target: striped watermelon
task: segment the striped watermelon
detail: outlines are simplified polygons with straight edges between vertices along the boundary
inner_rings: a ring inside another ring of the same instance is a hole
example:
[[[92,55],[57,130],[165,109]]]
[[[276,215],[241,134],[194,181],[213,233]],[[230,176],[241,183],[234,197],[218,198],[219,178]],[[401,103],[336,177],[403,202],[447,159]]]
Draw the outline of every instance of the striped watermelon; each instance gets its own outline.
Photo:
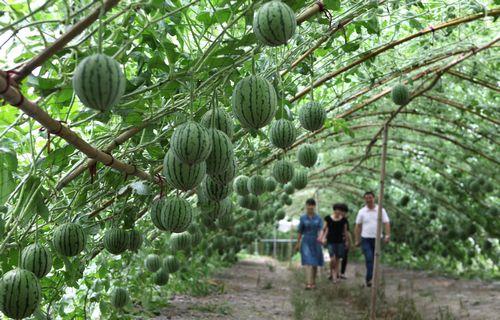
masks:
[[[234,225],[234,218],[232,214],[225,214],[227,215],[223,215],[218,218],[218,226],[223,229],[229,229],[233,227]]]
[[[106,111],[118,104],[125,91],[125,77],[118,62],[112,58],[102,54],[96,54],[83,59],[78,65],[73,76],[73,87],[76,94],[84,105],[89,108],[101,111]]]
[[[271,83],[262,77],[252,75],[244,78],[237,83],[233,92],[232,99],[232,105],[233,111],[236,117],[240,122],[243,127],[256,130],[265,126],[272,121],[276,111],[277,99],[275,90]]]
[[[306,171],[304,170],[296,170],[293,178],[292,181],[291,181],[294,187],[299,190],[303,189],[307,186],[308,182],[308,176]]]
[[[143,242],[143,238],[142,234],[138,231],[134,229],[129,231],[128,232],[129,237],[128,246],[128,250],[132,251],[133,252],[137,252],[140,248],[141,247]]]
[[[305,104],[299,111],[299,121],[302,127],[307,130],[313,132],[322,128],[326,119],[326,112],[321,104],[313,101],[312,101]]]
[[[236,157],[233,157],[231,162],[226,170],[219,174],[211,175],[214,181],[215,181],[220,184],[227,184],[231,183],[235,176],[237,171],[237,162],[235,158]]]
[[[281,197],[281,199],[282,203],[288,206],[290,206],[293,202],[292,198],[287,194],[283,194]]]
[[[161,261],[160,257],[156,254],[149,254],[146,258],[144,262],[144,264],[147,270],[151,272],[155,272],[159,270],[161,266]]]
[[[297,23],[295,15],[292,9],[287,5],[280,1],[274,0],[264,4],[255,14],[253,22],[253,30],[256,37],[264,44],[270,46],[277,46],[285,44],[295,34]]]
[[[259,175],[255,175],[251,177],[250,177],[248,181],[247,190],[248,188],[249,192],[257,196],[263,194],[266,190],[266,182],[263,176]]]
[[[28,270],[34,273],[38,278],[42,278],[49,273],[52,267],[52,256],[48,249],[42,245],[36,243],[30,245],[23,249],[21,256],[20,268]]]
[[[202,204],[203,217],[207,217],[208,220],[204,220],[205,225],[209,226],[214,221],[220,216],[230,213],[234,210],[234,205],[230,199],[227,198],[221,201],[209,201]]]
[[[278,221],[284,219],[286,215],[285,211],[282,209],[278,209],[275,216]]]
[[[178,233],[173,233],[170,238],[170,246],[173,252],[176,252],[182,250],[189,250],[192,244],[191,235],[189,232],[185,231],[186,232]]]
[[[114,308],[119,309],[123,308],[128,302],[129,300],[129,295],[127,290],[123,288],[119,287],[115,287],[112,291],[110,295],[110,301]]]
[[[266,191],[271,192],[275,190],[276,188],[277,183],[275,179],[271,176],[270,176],[266,178]]]
[[[293,194],[295,192],[295,188],[292,182],[288,182],[288,183],[284,185],[283,190],[284,190],[286,194]],[[294,177],[295,179],[295,176]],[[292,180],[293,182],[293,179]]]
[[[272,169],[272,172],[273,176],[278,182],[282,183],[286,183],[292,180],[294,175],[294,169],[293,165],[289,162],[285,160],[277,160]]]
[[[128,247],[129,243],[129,236],[126,230],[118,228],[111,228],[105,232],[103,239],[104,248],[109,252],[113,254],[120,254],[126,251]]]
[[[220,201],[228,197],[232,192],[232,185],[222,185],[213,180],[210,176],[206,176],[201,185],[200,192],[210,200],[216,201]]]
[[[86,241],[86,237],[85,233],[83,229],[80,225],[73,223],[67,223],[60,226],[54,231],[53,236],[53,244],[56,251],[60,254],[64,256],[75,256],[85,249]]]
[[[179,262],[175,256],[171,255],[168,255],[163,261],[163,269],[167,271],[169,273],[174,273],[180,269],[180,265]]]
[[[0,309],[5,316],[15,319],[21,319],[31,316],[38,307],[41,301],[41,289],[39,281],[35,274],[30,271],[18,268],[16,268],[4,274],[0,280]]]
[[[199,185],[206,173],[206,166],[205,162],[190,165],[182,162],[176,158],[171,150],[169,150],[164,157],[163,166],[163,174],[168,185],[176,189],[187,191],[192,189]]]
[[[410,97],[410,93],[407,87],[403,84],[397,84],[392,90],[391,95],[393,102],[398,105],[406,105],[409,101]]]
[[[234,149],[232,143],[228,137],[225,133],[219,130],[215,129],[209,129],[209,135],[211,140],[212,148],[208,158],[206,159],[207,173],[211,175],[221,174],[230,166],[234,157]]]
[[[191,205],[187,200],[177,196],[173,196],[168,198],[162,198],[153,200],[153,202],[150,213],[151,219],[154,225],[159,229],[163,231],[178,232],[183,232],[188,228],[192,220],[193,212]]]
[[[198,229],[191,231],[190,230],[191,238],[191,245],[193,248],[198,246],[202,239],[204,234],[201,232],[199,228]]]
[[[238,204],[242,207],[254,211],[259,209],[260,207],[260,203],[258,197],[252,194],[249,194],[245,196],[239,196],[238,199]]]
[[[235,180],[233,184],[234,189],[237,194],[241,196],[244,196],[249,194],[248,185],[249,178],[247,176],[241,175],[235,179]]]
[[[280,119],[273,122],[270,127],[269,133],[269,137],[271,142],[275,147],[285,149],[289,148],[292,145],[296,138],[297,133],[292,121],[284,119]]]
[[[310,144],[304,144],[299,147],[297,154],[297,157],[298,161],[302,166],[307,167],[309,168],[314,166],[317,160],[318,156],[316,150],[314,146]]]
[[[212,148],[211,139],[207,129],[201,125],[193,121],[188,121],[175,129],[170,141],[171,149],[173,153],[181,162],[192,165],[206,160],[210,154]]]
[[[162,268],[161,269],[157,271],[154,275],[154,283],[157,285],[162,286],[167,284],[169,280],[169,275],[168,271]]]
[[[205,113],[200,121],[201,124],[207,128],[214,128],[219,130],[223,132],[230,138],[232,138],[234,133],[234,125],[233,121],[231,117],[225,110],[220,108],[216,108],[214,112],[214,108]]]

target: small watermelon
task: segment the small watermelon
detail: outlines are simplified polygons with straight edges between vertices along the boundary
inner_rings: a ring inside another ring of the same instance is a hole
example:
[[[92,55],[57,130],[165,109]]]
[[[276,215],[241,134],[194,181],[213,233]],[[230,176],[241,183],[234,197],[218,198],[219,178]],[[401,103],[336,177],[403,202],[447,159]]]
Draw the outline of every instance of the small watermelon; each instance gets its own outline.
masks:
[[[307,130],[313,132],[322,128],[326,119],[326,111],[320,103],[314,102],[307,102],[299,111],[299,121],[302,127]]]
[[[287,120],[283,119],[278,120],[273,122],[270,127],[269,133],[269,137],[271,142],[275,147],[285,149],[289,148],[294,142],[296,138],[297,133],[294,125],[292,121]]]
[[[295,188],[299,190],[303,189],[307,186],[308,182],[308,175],[306,171],[304,170],[296,170],[293,178],[292,181],[291,181],[294,187]]]
[[[191,247],[191,235],[189,232],[185,231],[186,232],[178,233],[173,233],[170,238],[170,246],[173,252],[179,251],[182,250],[189,250]]]
[[[276,216],[275,214],[276,220],[279,220],[277,221],[282,220],[285,218],[286,214],[284,210],[282,209],[280,209],[276,211]]]
[[[253,22],[253,31],[258,40],[264,44],[270,46],[279,46],[287,43],[290,38],[294,35],[297,26],[297,22],[294,11],[286,4],[284,2],[273,0],[262,5],[255,14]]]
[[[276,188],[277,183],[275,179],[272,177],[270,176],[266,178],[266,191],[271,192],[275,190]]]
[[[64,256],[75,256],[85,249],[86,241],[86,237],[85,233],[83,229],[80,225],[73,223],[66,223],[56,228],[53,234],[53,244],[56,251],[60,254]]]
[[[191,190],[199,185],[206,173],[206,166],[205,162],[190,165],[182,162],[176,158],[171,150],[169,150],[164,157],[163,166],[163,174],[168,185],[169,185],[173,188],[185,191]]]
[[[231,213],[234,209],[234,205],[230,199],[228,198],[225,199],[221,201],[210,201],[203,210],[203,212],[212,222],[218,218],[219,217],[223,215]]]
[[[23,249],[21,256],[21,260],[20,267],[29,271],[33,272],[38,278],[42,278],[49,273],[52,267],[52,256],[48,249],[40,244],[36,243],[30,245]]]
[[[220,108],[216,108],[214,112],[214,108],[205,113],[200,121],[201,124],[207,128],[214,128],[219,130],[223,132],[230,138],[232,138],[234,133],[234,124],[232,119],[230,115],[224,110]]]
[[[263,176],[259,175],[253,175],[253,176],[249,178],[247,187],[250,193],[251,193],[257,196],[263,194],[266,190],[266,181]]]
[[[163,231],[178,232],[183,232],[188,228],[192,220],[193,212],[191,204],[186,200],[177,196],[173,196],[168,198],[161,198],[153,200],[150,213],[151,219],[154,225],[159,229]]]
[[[149,254],[146,258],[144,262],[144,264],[147,270],[151,272],[155,272],[159,270],[161,266],[161,261],[160,257],[156,254]]]
[[[234,223],[234,218],[232,214],[225,214],[227,215],[223,215],[218,218],[218,226],[223,229],[229,229],[233,227],[235,222]]]
[[[238,199],[238,204],[242,207],[254,211],[259,209],[260,207],[260,203],[258,197],[252,194],[249,194],[245,196],[239,196]]]
[[[38,279],[35,274],[30,271],[18,268],[16,268],[4,274],[0,280],[0,309],[5,316],[15,319],[21,319],[31,316],[38,307],[42,299],[41,292],[41,287]]]
[[[232,190],[232,185],[222,185],[213,180],[210,176],[206,176],[201,185],[200,191],[210,200],[216,201],[220,201],[226,198],[231,194]]]
[[[157,271],[154,275],[154,283],[157,285],[162,286],[167,284],[169,280],[169,275],[168,271],[162,268],[161,269]]]
[[[393,177],[398,180],[402,179],[403,175],[404,174],[400,171],[398,170],[393,173]]]
[[[126,81],[120,65],[117,61],[110,57],[103,54],[96,54],[84,58],[78,65],[73,76],[73,87],[76,94],[84,105],[89,108],[101,111],[105,111],[109,110],[118,103],[125,91],[125,85]]]
[[[212,150],[209,156],[206,160],[207,172],[208,174],[213,175],[220,174],[227,170],[231,164],[234,157],[234,149],[232,143],[228,137],[225,133],[219,130],[215,129],[209,129],[209,134],[211,141],[212,146]]]
[[[129,300],[129,295],[127,290],[123,288],[119,287],[115,287],[112,291],[110,295],[110,301],[114,308],[119,309],[123,308],[128,302]]]
[[[288,206],[290,206],[293,202],[292,198],[287,194],[283,194],[281,197],[281,199],[282,203]]]
[[[178,271],[180,267],[180,266],[179,262],[175,256],[171,255],[168,255],[163,261],[163,269],[167,271],[169,274],[174,273]]]
[[[295,192],[295,188],[292,182],[288,182],[290,183],[285,184],[283,188],[286,194],[293,194]],[[294,177],[295,179],[295,176]],[[293,179],[292,180],[293,182]]]
[[[144,238],[143,240],[143,236],[137,229],[133,229],[128,231],[129,238],[128,243],[128,250],[132,251],[133,252],[137,252],[140,248],[142,245]]]
[[[313,145],[309,144],[304,144],[299,147],[297,154],[297,159],[300,164],[305,167],[309,168],[314,166],[317,160],[318,156],[316,150]]]
[[[406,105],[410,100],[410,93],[407,87],[403,84],[397,84],[392,90],[391,95],[393,102],[398,105]]]
[[[294,175],[294,169],[293,165],[289,162],[285,160],[277,160],[272,169],[273,176],[278,182],[282,183],[286,183],[292,180]]]
[[[234,114],[244,128],[257,130],[267,125],[273,118],[276,112],[277,98],[275,90],[271,83],[262,77],[252,75],[244,78],[237,83],[233,92],[232,99],[232,106]]]
[[[234,182],[233,186],[236,193],[241,196],[244,196],[249,194],[248,185],[249,178],[247,176],[241,175],[234,180]]]
[[[109,252],[113,254],[120,254],[127,250],[129,243],[129,236],[126,230],[118,228],[111,228],[105,232],[103,239],[104,248]]]
[[[219,174],[211,175],[214,181],[218,182],[220,184],[230,184],[231,182],[234,178],[236,174],[237,170],[237,163],[235,157],[233,157],[231,162],[227,169],[221,173]]]
[[[205,161],[209,157],[212,147],[211,139],[207,129],[201,125],[193,121],[188,121],[175,129],[170,141],[171,149],[173,153],[181,162],[192,165]]]

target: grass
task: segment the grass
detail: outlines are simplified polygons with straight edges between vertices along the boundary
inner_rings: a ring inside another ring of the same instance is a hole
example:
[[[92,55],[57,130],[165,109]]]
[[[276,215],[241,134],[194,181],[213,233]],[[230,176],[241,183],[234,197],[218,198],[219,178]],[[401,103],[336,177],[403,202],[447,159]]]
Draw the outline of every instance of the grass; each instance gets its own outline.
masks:
[[[207,303],[208,304],[195,305],[197,304],[192,305],[190,309],[204,313],[210,313],[222,315],[228,315],[232,314],[232,310],[230,306],[225,304],[221,304]]]

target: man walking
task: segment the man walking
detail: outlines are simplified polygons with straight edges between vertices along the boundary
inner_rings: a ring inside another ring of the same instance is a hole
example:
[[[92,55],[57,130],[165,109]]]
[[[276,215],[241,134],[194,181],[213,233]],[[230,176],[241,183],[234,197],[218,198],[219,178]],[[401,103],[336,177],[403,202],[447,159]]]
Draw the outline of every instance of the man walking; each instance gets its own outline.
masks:
[[[359,210],[356,219],[355,236],[356,242],[356,246],[361,246],[365,258],[366,268],[366,285],[370,288],[372,283],[374,260],[375,242],[378,219],[378,205],[375,204],[375,196],[373,192],[369,191],[364,194],[365,206]],[[385,233],[384,242],[388,243],[390,239],[390,222],[386,211],[382,207],[382,222],[384,225]]]

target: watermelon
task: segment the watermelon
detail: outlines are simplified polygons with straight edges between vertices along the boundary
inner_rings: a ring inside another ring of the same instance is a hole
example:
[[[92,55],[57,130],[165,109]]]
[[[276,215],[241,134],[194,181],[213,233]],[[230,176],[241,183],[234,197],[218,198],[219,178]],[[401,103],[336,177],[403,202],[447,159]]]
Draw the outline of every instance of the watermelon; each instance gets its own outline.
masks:
[[[237,170],[237,163],[235,157],[233,157],[227,169],[221,173],[211,175],[212,179],[218,183],[221,184],[230,184],[231,182],[234,178],[236,174]]]
[[[146,258],[144,262],[144,264],[147,270],[151,272],[155,272],[159,270],[161,266],[161,260],[159,256],[155,254],[149,254]]]
[[[168,198],[161,198],[153,200],[150,213],[151,219],[154,225],[159,229],[163,231],[178,232],[183,232],[188,228],[192,220],[193,210],[190,203],[186,200],[177,196],[173,196]]]
[[[112,291],[110,295],[110,301],[114,308],[119,309],[123,308],[128,302],[129,300],[129,295],[127,290],[123,288],[119,287],[115,287]]]
[[[295,188],[292,182],[288,182],[290,183],[285,184],[283,188],[286,194],[293,194],[295,192]],[[295,179],[295,176],[294,177]],[[292,180],[293,182],[293,179]]]
[[[297,22],[294,11],[286,4],[280,1],[275,0],[268,2],[261,6],[256,13],[253,20],[253,30],[255,35],[259,41],[268,46],[279,46],[287,43],[290,38],[294,35],[297,26]]]
[[[75,223],[66,223],[56,228],[53,234],[53,244],[56,251],[60,254],[64,256],[75,256],[85,249],[86,241],[86,236],[84,231],[82,227]]]
[[[399,171],[395,171],[393,174],[393,177],[398,180],[402,179],[403,175],[403,173],[402,172],[398,170]]]
[[[286,215],[285,211],[282,209],[280,209],[276,211],[276,215],[275,216],[278,221],[284,219]]]
[[[249,178],[247,176],[241,175],[235,179],[235,180],[233,184],[234,189],[237,194],[241,196],[244,196],[249,194],[248,185]]]
[[[103,239],[104,248],[109,252],[113,254],[120,254],[127,250],[129,243],[129,236],[126,230],[118,228],[111,228],[105,232]]]
[[[244,128],[256,130],[265,126],[272,121],[276,111],[277,99],[275,90],[271,83],[262,77],[252,75],[244,78],[237,83],[233,92],[232,99],[232,106],[234,114]]]
[[[30,271],[18,268],[16,268],[4,274],[0,280],[0,311],[7,317],[15,319],[21,319],[31,316],[38,307],[42,299],[41,292],[41,287],[38,279],[34,273]]]
[[[128,231],[129,240],[128,241],[128,250],[132,251],[133,252],[137,252],[140,248],[142,246],[143,240],[143,236],[138,230],[134,229]]]
[[[100,111],[106,111],[118,104],[125,91],[126,80],[119,63],[112,58],[103,54],[96,54],[84,58],[78,65],[73,76],[73,87],[76,94],[80,100],[86,107]]]
[[[245,196],[239,196],[238,199],[238,204],[242,207],[254,211],[259,209],[260,207],[260,203],[258,197],[252,194],[249,194]]]
[[[30,245],[23,249],[21,256],[20,268],[33,272],[38,278],[42,278],[49,273],[52,267],[52,256],[48,249],[42,245],[36,243]]]
[[[201,241],[203,238],[203,233],[198,229],[197,229],[193,231],[190,231],[191,237],[191,245],[193,248],[198,246]]]
[[[397,84],[392,90],[391,95],[393,102],[398,105],[406,105],[410,100],[410,93],[407,87],[403,84]]]
[[[297,159],[300,164],[305,167],[309,168],[314,166],[317,160],[318,156],[316,150],[313,145],[309,144],[304,144],[299,147],[297,154]]]
[[[163,261],[163,266],[162,268],[169,273],[174,273],[179,270],[180,266],[179,262],[175,256],[171,255],[168,255]]]
[[[232,214],[225,214],[227,215],[223,215],[218,218],[218,226],[223,229],[229,229],[233,227],[235,222],[234,223],[234,218]]]
[[[292,145],[296,138],[297,133],[293,122],[285,119],[280,119],[273,122],[270,127],[269,133],[269,137],[272,144],[273,145],[278,148],[287,149]]]
[[[219,108],[209,110],[205,113],[200,121],[201,124],[207,128],[214,128],[219,130],[223,132],[231,139],[234,133],[234,125],[233,121],[228,113],[224,109]]]
[[[276,180],[272,177],[270,176],[266,178],[266,191],[271,192],[275,190],[277,185]]]
[[[250,177],[248,181],[247,188],[249,192],[257,196],[263,194],[266,190],[266,181],[263,176],[259,175],[255,175],[251,177]]]
[[[277,160],[272,169],[272,172],[273,176],[278,182],[282,183],[286,183],[292,180],[294,175],[294,169],[293,165],[289,162],[285,160]]]
[[[185,231],[186,232],[178,233],[173,233],[170,238],[170,246],[173,252],[174,252],[182,250],[189,250],[192,242],[191,235],[189,232]]]
[[[220,174],[227,170],[231,164],[234,157],[234,151],[232,143],[226,134],[219,130],[215,129],[209,129],[209,134],[211,141],[212,146],[212,150],[207,159],[206,158],[207,173],[211,175],[215,175]]]
[[[206,166],[205,162],[190,165],[182,162],[176,158],[171,150],[169,150],[164,157],[163,166],[163,174],[167,183],[170,187],[184,191],[187,191],[192,189],[199,185],[206,173]]]
[[[307,130],[313,132],[322,128],[326,119],[326,111],[320,103],[314,102],[307,102],[299,111],[299,121],[302,127]]]
[[[162,268],[156,272],[154,276],[154,283],[157,285],[162,286],[167,284],[169,280],[169,275],[168,271]]]
[[[205,161],[209,156],[212,150],[211,138],[207,129],[201,125],[193,121],[188,121],[175,129],[170,141],[171,150],[178,160],[184,163],[193,165]]]
[[[307,186],[308,182],[308,176],[306,171],[304,170],[296,170],[293,178],[292,181],[291,181],[294,187],[295,188],[299,190],[303,189]]]
[[[215,201],[220,201],[228,197],[232,192],[232,185],[222,185],[213,180],[210,176],[206,176],[201,185],[200,191],[207,199]]]
[[[405,195],[400,199],[399,204],[400,206],[404,207],[409,203],[410,199],[411,198],[407,195]]]
[[[281,200],[283,204],[288,205],[288,206],[292,204],[293,202],[292,198],[287,194],[283,194],[281,197]]]

